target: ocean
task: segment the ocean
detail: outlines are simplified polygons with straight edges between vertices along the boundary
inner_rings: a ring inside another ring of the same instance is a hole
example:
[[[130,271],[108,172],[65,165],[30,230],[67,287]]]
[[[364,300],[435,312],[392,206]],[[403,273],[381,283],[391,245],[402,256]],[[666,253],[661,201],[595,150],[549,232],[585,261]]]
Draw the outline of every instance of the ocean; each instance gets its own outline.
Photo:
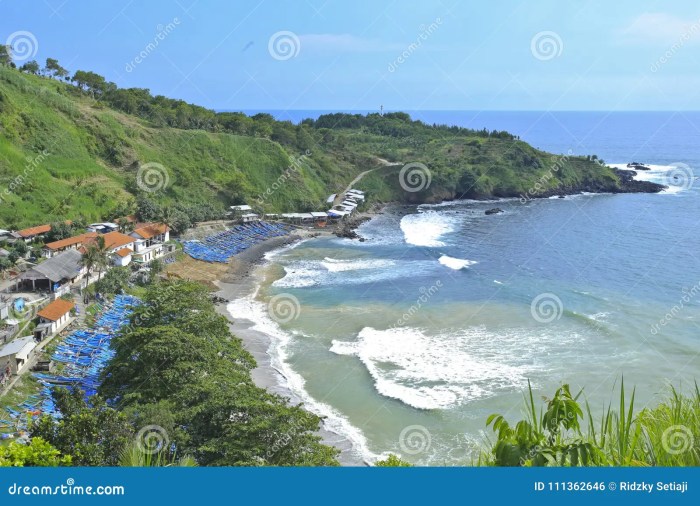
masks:
[[[653,170],[639,173],[639,177],[672,185],[660,194],[584,195],[538,200],[458,201],[433,205],[391,207],[358,230],[366,242],[335,238],[312,239],[270,254],[256,299],[235,301],[229,307],[234,316],[243,314],[272,337],[272,363],[286,376],[289,388],[313,411],[326,417],[325,426],[351,440],[355,458],[370,461],[391,452],[419,465],[464,465],[472,462],[480,447],[492,436],[485,423],[491,413],[501,413],[514,422],[523,416],[523,396],[530,382],[538,400],[566,382],[582,393],[597,413],[615,398],[623,377],[627,388],[636,387],[637,408],[657,402],[670,385],[691,389],[700,369],[700,269],[699,200],[693,169],[700,164],[700,113],[468,112],[424,111],[411,114],[427,122],[510,131],[539,148],[558,153],[595,154],[610,164],[649,163]],[[294,121],[320,114],[312,111],[293,112],[273,114]],[[485,216],[485,209],[500,207],[504,213]]]

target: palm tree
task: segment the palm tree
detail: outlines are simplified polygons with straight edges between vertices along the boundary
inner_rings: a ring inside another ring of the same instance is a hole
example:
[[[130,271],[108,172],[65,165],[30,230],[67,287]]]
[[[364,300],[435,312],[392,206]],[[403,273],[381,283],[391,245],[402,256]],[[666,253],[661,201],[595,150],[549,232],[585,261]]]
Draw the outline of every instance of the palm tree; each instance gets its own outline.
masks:
[[[96,268],[98,271],[98,280],[100,279],[103,268],[104,270],[109,264],[108,252],[105,243],[104,237],[101,235],[97,237],[95,241],[87,245],[86,250],[82,257],[81,262],[82,266],[86,268],[86,289],[92,273]],[[89,298],[87,291],[85,293],[84,301],[87,305]]]

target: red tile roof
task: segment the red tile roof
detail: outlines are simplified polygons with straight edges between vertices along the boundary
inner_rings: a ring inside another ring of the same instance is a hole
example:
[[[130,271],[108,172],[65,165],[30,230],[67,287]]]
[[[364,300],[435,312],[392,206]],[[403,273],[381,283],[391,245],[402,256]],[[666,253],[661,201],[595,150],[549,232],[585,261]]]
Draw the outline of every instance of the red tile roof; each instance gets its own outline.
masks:
[[[54,250],[59,250],[70,246],[77,245],[82,245],[83,243],[90,242],[90,240],[95,238],[98,234],[94,232],[89,232],[75,236],[52,242],[45,244],[46,248]]]
[[[126,247],[118,250],[115,252],[118,256],[123,257],[125,257],[133,253],[133,250],[130,248]]]
[[[58,320],[67,313],[75,306],[74,303],[63,299],[57,299],[50,303],[43,309],[36,314],[41,317],[48,320],[52,321],[56,321]]]
[[[31,237],[48,232],[52,229],[50,224],[45,224],[41,225],[24,229],[17,231],[18,234],[23,237]]]
[[[137,234],[144,239],[149,239],[158,235],[164,234],[165,232],[169,231],[168,225],[161,223],[149,223],[134,229],[133,233]]]
[[[51,224],[44,224],[16,231],[21,237],[32,237],[36,235],[47,233],[51,230]],[[64,222],[67,224],[71,224],[72,223],[71,219]]]
[[[126,245],[134,242],[135,238],[119,232],[116,231],[101,235],[104,238],[105,244],[105,248],[108,250],[114,250]],[[85,245],[91,244],[97,241],[97,237],[101,234],[96,234],[96,237],[90,239],[90,240],[85,242]]]

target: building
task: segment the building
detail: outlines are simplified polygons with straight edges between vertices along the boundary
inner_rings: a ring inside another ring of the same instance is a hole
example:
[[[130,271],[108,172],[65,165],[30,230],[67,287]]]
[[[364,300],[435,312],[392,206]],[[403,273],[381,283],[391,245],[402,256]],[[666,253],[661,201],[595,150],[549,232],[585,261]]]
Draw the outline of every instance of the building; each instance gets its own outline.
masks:
[[[35,239],[43,237],[51,230],[51,224],[45,224],[20,230],[16,231],[13,235],[14,237],[22,239],[26,242],[31,242]]]
[[[113,254],[113,262],[115,266],[126,266],[130,264],[132,260],[133,249],[126,247],[118,250]]]
[[[241,219],[242,223],[248,223],[258,221],[260,220],[260,216],[254,213],[246,213],[241,216]]]
[[[20,275],[18,281],[18,287],[31,287],[32,290],[43,290],[60,294],[68,289],[70,284],[80,279],[86,274],[86,270],[82,264],[82,255],[77,249],[69,249],[32,267]]]
[[[99,234],[93,231],[67,238],[45,244],[42,250],[42,255],[47,258],[51,258],[57,254],[70,249],[78,249],[94,240]]]
[[[87,228],[88,232],[94,232],[104,234],[115,231],[118,231],[119,227],[116,223],[108,222],[101,223],[96,223],[90,224]]]
[[[30,335],[16,339],[3,346],[0,350],[0,384],[6,383],[12,375],[19,374],[28,364],[32,358],[37,344],[33,336]]]
[[[59,332],[69,324],[71,320],[70,311],[76,306],[73,302],[59,298],[50,303],[36,314],[41,322],[35,327],[34,336],[36,339],[40,340]]]
[[[166,224],[160,223],[151,223],[138,226],[130,234],[134,241],[131,257],[135,263],[146,264],[157,258],[163,257],[165,251],[164,243],[170,241],[169,232],[169,228]]]
[[[326,203],[329,204],[333,204],[333,203],[337,197],[337,194],[332,194],[327,198]]]

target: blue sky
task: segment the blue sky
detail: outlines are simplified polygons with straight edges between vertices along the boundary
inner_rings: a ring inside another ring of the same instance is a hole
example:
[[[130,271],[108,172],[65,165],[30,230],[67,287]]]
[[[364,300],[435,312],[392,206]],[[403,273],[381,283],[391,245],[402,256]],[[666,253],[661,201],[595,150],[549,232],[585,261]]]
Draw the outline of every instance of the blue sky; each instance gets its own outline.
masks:
[[[29,50],[40,63],[49,55],[71,70],[94,70],[122,87],[145,87],[157,94],[180,98],[214,109],[281,109],[376,110],[382,103],[387,110],[700,110],[700,3],[689,1],[503,1],[493,2],[341,0],[170,0],[97,2],[81,0],[0,0],[0,43],[18,32],[28,32]]]

